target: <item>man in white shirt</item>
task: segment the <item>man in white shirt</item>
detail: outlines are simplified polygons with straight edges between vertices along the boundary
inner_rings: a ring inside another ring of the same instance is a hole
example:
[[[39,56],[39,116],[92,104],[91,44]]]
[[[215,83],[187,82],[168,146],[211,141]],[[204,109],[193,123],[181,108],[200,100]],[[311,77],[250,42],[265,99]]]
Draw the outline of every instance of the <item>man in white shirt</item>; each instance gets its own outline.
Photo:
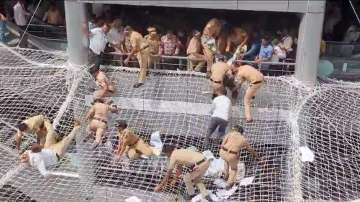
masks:
[[[44,146],[37,144],[33,144],[30,150],[25,151],[20,157],[22,163],[29,163],[33,167],[37,168],[41,174],[45,177],[49,177],[52,173],[46,169],[47,167],[56,165],[62,157],[64,157],[67,150],[73,139],[74,139],[80,128],[80,122],[76,121],[73,129],[70,134],[65,137],[60,141],[56,143],[56,136],[52,133],[47,135],[51,135],[51,137],[47,137],[47,141],[46,141]]]
[[[90,55],[89,58],[91,62],[95,64],[95,66],[99,67],[102,63],[102,56],[106,47],[107,43],[108,43],[107,34],[109,31],[109,25],[105,23],[100,27],[98,27],[91,30],[88,33],[89,38],[90,42],[89,47],[90,51]]]
[[[225,88],[220,88],[215,91],[216,96],[213,100],[213,104],[211,111],[211,119],[207,134],[205,141],[205,144],[207,144],[211,135],[212,135],[214,131],[218,128],[218,132],[220,137],[221,137],[225,134],[227,125],[228,125],[229,116],[231,109],[231,99],[226,96],[226,92]]]
[[[17,26],[19,26],[21,30],[20,31],[19,33],[21,38],[26,28],[27,22],[27,16],[28,16],[31,14],[27,12],[25,8],[25,1],[23,0],[18,0],[16,4],[15,4],[13,8],[14,14],[14,20]],[[25,34],[23,38],[19,43],[22,42],[20,45],[22,47],[26,47],[26,45],[27,39]]]

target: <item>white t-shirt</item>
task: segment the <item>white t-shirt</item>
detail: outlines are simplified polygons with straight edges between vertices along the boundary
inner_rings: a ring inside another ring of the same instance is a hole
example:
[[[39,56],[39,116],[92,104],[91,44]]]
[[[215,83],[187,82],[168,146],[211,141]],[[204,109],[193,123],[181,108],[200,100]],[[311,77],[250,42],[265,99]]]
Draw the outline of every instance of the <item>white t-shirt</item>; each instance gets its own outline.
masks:
[[[95,54],[100,55],[105,49],[107,42],[108,42],[106,34],[105,34],[101,28],[98,27],[93,29],[90,32],[90,43],[89,47]]]
[[[42,149],[41,152],[37,153],[34,153],[29,150],[28,152],[29,158],[29,162],[32,167],[36,167],[43,176],[46,176],[50,174],[49,170],[48,172],[46,168],[46,167],[50,166],[55,165],[58,163],[58,159],[55,152],[49,149]]]
[[[274,47],[274,53],[272,57],[272,61],[275,62],[279,62],[280,59],[286,59],[286,51],[280,48],[281,47],[277,45],[275,46]]]
[[[122,33],[122,32],[114,28],[111,28],[107,35],[108,39],[108,40],[111,44],[115,44],[116,45],[120,44],[120,42],[124,41],[125,36]]]
[[[231,108],[231,101],[228,97],[224,95],[222,95],[215,97],[213,101],[212,112],[212,116],[210,117],[215,117],[223,119],[227,121],[228,121]]]
[[[14,18],[16,25],[20,26],[24,26],[27,25],[26,15],[28,15],[28,14],[24,9],[20,3],[19,1],[18,4],[17,2],[13,8],[14,12]]]

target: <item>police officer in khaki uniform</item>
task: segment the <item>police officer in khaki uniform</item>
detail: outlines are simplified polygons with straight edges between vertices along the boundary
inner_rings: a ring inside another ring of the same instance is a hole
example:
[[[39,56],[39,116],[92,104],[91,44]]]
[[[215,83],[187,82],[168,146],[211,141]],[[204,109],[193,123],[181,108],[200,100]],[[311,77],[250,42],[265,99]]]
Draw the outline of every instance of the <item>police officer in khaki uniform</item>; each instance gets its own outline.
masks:
[[[246,81],[249,82],[249,87],[248,87],[244,96],[244,106],[246,122],[248,123],[253,121],[251,114],[251,102],[254,97],[255,97],[256,93],[264,83],[264,77],[262,73],[253,67],[249,65],[240,65],[236,70],[235,81],[236,85],[236,89],[238,89],[241,87],[242,83]]]
[[[238,27],[234,27],[231,31],[231,32],[228,38],[227,39],[227,44],[226,49],[225,51],[229,53],[233,53],[238,49],[242,50],[242,52],[240,53],[246,52],[246,49],[243,49],[244,45],[245,47],[248,41],[248,35],[246,31]]]
[[[20,152],[20,146],[23,134],[25,133],[29,133],[36,134],[37,138],[37,142],[43,147],[46,141],[47,133],[55,133],[55,132],[49,120],[42,115],[38,115],[29,118],[23,121],[17,126],[18,130],[15,137],[16,143],[16,147]]]
[[[230,89],[232,94],[231,96],[233,97],[237,97],[238,93],[233,79],[234,77],[232,73],[233,69],[231,66],[224,62],[217,62],[211,66],[211,74],[210,79],[213,90],[213,94],[218,91],[226,87]]]
[[[155,27],[149,27],[147,30],[149,34],[144,37],[148,44],[149,44],[150,54],[151,54],[150,57],[149,67],[155,66],[154,65],[154,63],[158,63],[160,57],[156,56],[159,52],[161,40],[160,42],[160,36],[159,36]]]
[[[94,99],[102,98],[108,96],[109,96],[115,92],[114,87],[104,72],[100,70],[99,66],[94,65],[90,70],[90,73],[94,76],[96,83],[100,88],[94,92]]]
[[[146,78],[146,76],[148,68],[150,61],[150,50],[149,45],[145,39],[143,38],[141,34],[133,30],[130,26],[126,26],[124,30],[124,34],[128,37],[129,37],[131,46],[132,47],[131,51],[128,56],[123,63],[128,64],[131,57],[136,54],[137,59],[139,63],[140,69],[139,78],[138,83],[134,84],[133,88],[137,88],[143,85]]]
[[[222,24],[220,20],[215,18],[209,20],[205,27],[203,31],[203,34],[201,38],[201,42],[203,47],[203,51],[206,58],[207,66],[207,72],[209,73],[213,64],[214,58],[216,53],[218,53],[217,43],[216,40],[220,33],[222,28]]]
[[[201,71],[201,70],[205,64],[206,59],[204,55],[202,53],[201,38],[201,34],[198,30],[194,30],[193,32],[193,36],[190,41],[187,48],[187,55],[189,59],[189,65],[188,70],[192,71],[193,70],[197,71]]]
[[[111,112],[113,113],[117,113],[118,109],[116,105],[110,105],[110,104],[106,102],[106,100],[102,98],[103,99],[95,99],[93,104],[86,116],[86,120],[90,120],[88,128],[88,130],[91,134],[95,133],[95,141],[92,147],[94,149],[100,144],[104,134],[105,134],[107,127],[108,118],[108,114]]]
[[[220,148],[220,153],[219,151],[220,156],[224,161],[225,163],[224,174],[226,181],[227,179],[227,184],[226,188],[228,189],[232,187],[234,185],[236,178],[238,168],[239,158],[239,153],[241,149],[245,149],[249,151],[252,155],[253,157],[257,159],[257,155],[255,151],[250,145],[246,139],[242,134],[243,133],[243,129],[241,126],[237,126],[231,130],[224,138]]]
[[[126,121],[120,120],[122,121],[118,121],[117,126],[118,131],[119,143],[118,150],[115,152],[119,158],[124,154],[122,153],[126,152],[130,160],[138,159],[142,155],[144,155],[148,157],[154,155],[155,153],[154,148],[153,148],[142,140],[139,136],[135,134],[132,130],[127,127],[127,125]]]
[[[210,161],[206,159],[202,153],[186,149],[176,149],[175,146],[169,145],[165,145],[162,150],[169,159],[170,157],[170,163],[169,163],[167,172],[164,177],[161,181],[155,188],[154,192],[160,192],[169,182],[175,168],[177,171],[177,175],[181,175],[182,167],[184,166],[190,169],[189,173],[185,174],[183,178],[187,189],[187,193],[188,193],[185,197],[186,200],[190,200],[195,196],[194,183],[198,188],[203,198],[207,199],[208,201],[212,201],[207,190],[205,186],[202,182],[202,178],[206,172],[210,165]]]

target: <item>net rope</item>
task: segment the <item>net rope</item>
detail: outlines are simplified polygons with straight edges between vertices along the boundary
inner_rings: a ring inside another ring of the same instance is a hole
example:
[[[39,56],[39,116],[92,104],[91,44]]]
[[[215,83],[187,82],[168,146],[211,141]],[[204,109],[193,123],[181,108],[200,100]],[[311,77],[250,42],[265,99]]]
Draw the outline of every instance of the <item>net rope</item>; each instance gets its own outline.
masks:
[[[84,141],[86,135],[86,125],[82,126],[80,132],[66,155],[57,166],[49,168],[58,175],[46,179],[35,169],[19,165],[18,156],[14,142],[15,126],[22,120],[33,115],[44,114],[52,121],[59,137],[65,136],[72,130],[74,119],[85,121],[85,115],[90,106],[93,92],[96,87],[93,77],[88,73],[86,67],[78,67],[68,64],[66,56],[62,54],[26,49],[0,47],[0,170],[0,201],[122,201],[134,195],[144,201],[169,201],[182,200],[181,196],[185,191],[185,186],[182,181],[160,193],[152,192],[166,171],[167,161],[165,157],[152,157],[148,159],[114,161],[112,153],[118,142],[114,125],[116,120],[123,119],[147,142],[151,133],[160,130],[163,135],[163,143],[172,143],[180,147],[195,146],[200,152],[205,149],[203,142],[210,119],[209,111],[211,103],[210,87],[208,79],[202,73],[157,70],[151,71],[145,85],[138,89],[131,88],[137,80],[138,69],[108,66],[102,67],[115,85],[116,92],[112,99],[121,109],[120,114],[110,116],[105,142],[95,150],[91,150],[91,143]],[[249,185],[238,185],[237,190],[225,201],[349,201],[360,198],[360,186],[357,182],[359,174],[359,153],[360,145],[358,138],[360,131],[360,85],[356,83],[343,83],[335,81],[319,82],[315,88],[308,88],[292,77],[266,77],[265,84],[255,98],[253,105],[254,122],[245,126],[245,135],[262,158],[263,165],[248,157],[247,152],[242,152],[240,158],[245,165],[244,178],[254,176],[253,182]],[[247,86],[243,86],[236,104],[232,109],[230,125],[243,124],[244,120],[242,98]],[[299,147],[306,146],[315,154],[314,162],[302,162]],[[32,135],[26,135],[21,146],[22,150],[28,149],[30,145],[36,141]],[[214,177],[205,177],[205,183],[209,191],[215,191]],[[210,140],[210,148],[217,158],[220,141]]]

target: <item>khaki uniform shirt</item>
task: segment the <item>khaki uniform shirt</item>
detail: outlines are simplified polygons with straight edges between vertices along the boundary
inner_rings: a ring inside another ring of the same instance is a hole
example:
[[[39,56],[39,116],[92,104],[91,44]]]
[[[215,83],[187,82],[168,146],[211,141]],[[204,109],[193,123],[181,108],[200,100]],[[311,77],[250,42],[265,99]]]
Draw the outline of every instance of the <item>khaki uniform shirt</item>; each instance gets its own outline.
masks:
[[[198,162],[205,158],[203,154],[198,152],[186,149],[175,149],[172,153],[170,157],[170,162],[168,168],[169,169],[174,169],[176,166],[177,165],[192,166],[196,164]]]
[[[262,73],[253,67],[249,65],[244,65],[240,66],[236,75],[237,78],[235,79],[245,80],[251,83],[259,81],[263,81],[264,79],[264,77]]]
[[[36,115],[38,116],[34,116],[27,119],[22,122],[24,123],[29,127],[28,132],[33,133],[37,132],[39,130],[40,126],[42,126],[44,122],[45,117],[42,115]]]
[[[189,55],[193,53],[201,53],[202,47],[200,39],[198,39],[194,37],[192,37],[189,43],[187,50],[187,55]]]
[[[133,132],[134,131],[128,128],[127,128],[125,129],[121,132],[118,133],[119,140],[121,141],[122,146],[127,146],[135,144],[138,139],[139,139],[138,135],[137,135]]]
[[[144,51],[140,49],[142,49],[148,45],[146,41],[142,36],[141,34],[135,31],[132,31],[130,35],[130,38],[129,38],[132,49],[136,51]]]
[[[239,152],[244,145],[247,141],[245,137],[238,132],[236,131],[232,131],[228,133],[224,138],[222,145],[223,146],[227,149],[233,152]]]
[[[154,38],[151,38],[150,35],[146,35],[145,38],[145,39],[149,45],[150,53],[154,55],[157,55],[159,52],[160,45],[161,41],[160,42],[160,37],[158,36]]]
[[[214,81],[223,81],[223,79],[227,71],[229,71],[231,69],[229,65],[223,62],[218,62],[214,64],[213,64],[211,68],[211,79]]]

